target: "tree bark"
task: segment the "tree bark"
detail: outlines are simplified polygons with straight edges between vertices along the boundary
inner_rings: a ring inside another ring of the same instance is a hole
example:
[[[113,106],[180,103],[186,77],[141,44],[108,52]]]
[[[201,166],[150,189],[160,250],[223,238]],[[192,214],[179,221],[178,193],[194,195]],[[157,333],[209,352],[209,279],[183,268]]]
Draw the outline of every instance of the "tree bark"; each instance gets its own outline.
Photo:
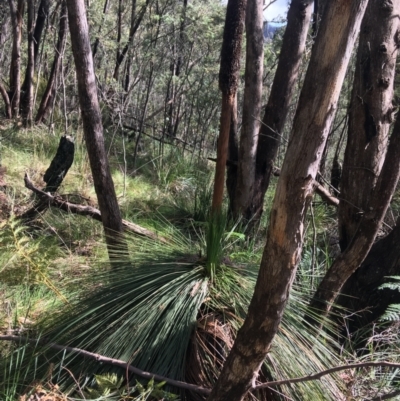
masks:
[[[344,251],[350,243],[365,212],[370,201],[372,192],[382,167],[383,162],[386,151],[390,128],[395,110],[392,103],[394,91],[394,81],[398,43],[400,1],[394,1],[370,0],[361,28],[355,75],[350,108],[348,135],[341,180],[341,196],[343,200],[339,206],[339,233],[341,250]]]
[[[293,0],[288,11],[288,21],[284,35],[278,64],[276,72],[260,130],[256,155],[254,186],[251,203],[244,215],[247,220],[253,219],[254,225],[258,222],[263,211],[264,196],[268,188],[282,133],[293,95],[298,76],[302,58],[305,48],[306,40],[311,18],[313,0]]]
[[[28,64],[26,70],[25,80],[23,85],[23,89],[21,95],[21,111],[23,122],[25,127],[32,125],[33,99],[33,81],[35,68],[34,39],[34,7],[33,0],[27,0],[28,7],[27,5],[28,26],[27,24],[28,32]]]
[[[212,203],[212,212],[217,213],[221,210],[222,206],[225,182],[225,171],[228,153],[229,136],[232,112],[235,102],[235,98],[238,85],[241,48],[243,32],[243,25],[247,0],[229,0],[227,6],[226,16],[223,37],[223,42],[221,52],[221,61],[219,75],[219,86],[222,93],[222,103],[220,125],[220,132],[218,140],[216,169],[215,173]]]
[[[376,185],[372,191],[369,204],[350,243],[346,249],[334,262],[321,282],[310,303],[310,307],[318,311],[320,315],[326,315],[329,311],[333,302],[344,284],[354,271],[359,267],[366,257],[372,246],[386,213],[399,179],[400,173],[400,115],[397,119],[390,141],[385,160]]]
[[[61,60],[63,56],[67,33],[67,26],[68,22],[67,15],[67,6],[66,1],[63,1],[60,13],[60,18],[57,43],[55,50],[55,54],[51,71],[50,76],[37,113],[35,121],[38,123],[45,122],[51,110],[56,92],[56,88],[57,78],[59,76],[61,65]]]
[[[42,35],[49,15],[50,7],[50,0],[41,0],[38,10],[33,36],[34,38],[34,52],[35,68],[37,65],[38,56],[39,52],[39,49],[41,42]]]
[[[255,174],[255,162],[260,124],[261,102],[262,101],[264,40],[263,31],[263,0],[247,0],[246,17],[245,21],[246,27],[246,54],[245,83],[243,105],[242,127],[240,139],[238,174],[236,193],[233,204],[234,217],[238,217],[244,213],[250,205],[252,198]]]
[[[11,18],[13,29],[13,40],[10,70],[10,91],[9,95],[13,117],[17,118],[19,114],[20,100],[21,74],[21,48],[22,28],[24,8],[24,0],[18,0],[17,7],[15,5],[13,0],[9,0]]]
[[[238,138],[238,127],[237,104],[237,93],[234,98],[231,114],[230,130],[229,133],[228,150],[227,173],[226,184],[229,201],[228,213],[230,218],[233,218],[234,214],[233,207],[233,202],[235,198],[236,189],[237,183],[237,175],[239,155]]]
[[[368,1],[364,0],[352,1],[338,0],[327,4],[320,30],[313,49],[294,121],[291,138],[278,183],[271,212],[266,244],[254,293],[244,325],[239,331],[234,345],[208,401],[240,401],[254,384],[257,374],[271,346],[272,341],[278,329],[295,275],[302,249],[306,211],[313,193],[313,184],[328,134],[336,111],[337,103],[347,67],[351,54]]]
[[[350,318],[346,319],[346,327],[350,335],[358,330],[375,321],[384,313],[390,304],[400,304],[400,292],[396,290],[384,289],[378,288],[384,283],[390,281],[389,277],[398,276],[400,271],[399,242],[400,244],[400,217],[393,230],[385,237],[381,239],[373,245],[368,255],[360,267],[351,276],[345,283],[337,300],[337,305],[345,310],[354,312]]]
[[[94,184],[106,237],[106,241],[111,262],[115,259],[116,248],[127,254],[127,246],[121,236],[123,229],[122,220],[112,179],[104,144],[103,129],[101,118],[101,113],[98,101],[96,84],[85,9],[84,0],[67,0],[67,6],[72,48],[75,62],[78,85],[79,97],[84,133]]]

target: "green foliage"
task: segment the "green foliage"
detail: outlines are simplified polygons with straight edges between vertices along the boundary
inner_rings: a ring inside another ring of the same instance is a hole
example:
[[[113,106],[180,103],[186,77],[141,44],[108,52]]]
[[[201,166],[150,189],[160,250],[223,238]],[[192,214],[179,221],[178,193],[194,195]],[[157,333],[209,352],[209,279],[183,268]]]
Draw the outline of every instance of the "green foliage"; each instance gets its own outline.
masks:
[[[45,235],[36,238],[29,234],[29,230],[16,219],[12,217],[7,221],[0,224],[0,245],[2,252],[0,258],[0,272],[2,276],[2,281],[12,285],[24,283],[32,284],[43,283],[60,296],[62,295],[49,277],[48,272],[49,268],[54,262],[54,260],[62,255],[60,250],[55,243],[53,238]]]
[[[3,401],[16,401],[25,382],[32,382],[36,379],[35,375],[37,359],[32,352],[28,351],[28,349],[32,350],[32,346],[22,342],[16,345],[17,346],[11,345],[6,365],[5,363],[0,364],[0,399]]]
[[[400,320],[400,304],[393,304],[388,306],[386,310],[382,315],[379,320],[382,321],[395,322],[399,322]],[[400,291],[400,277],[398,276],[392,276],[387,278],[393,281],[382,284],[379,288],[380,289],[388,289],[394,291]]]

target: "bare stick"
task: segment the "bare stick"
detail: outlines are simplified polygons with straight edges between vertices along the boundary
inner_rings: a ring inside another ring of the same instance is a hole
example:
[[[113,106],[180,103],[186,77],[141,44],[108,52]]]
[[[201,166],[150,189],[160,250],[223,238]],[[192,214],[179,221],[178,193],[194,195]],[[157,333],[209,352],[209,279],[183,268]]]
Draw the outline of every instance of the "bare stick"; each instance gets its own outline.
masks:
[[[210,389],[195,385],[164,377],[160,375],[144,371],[134,367],[128,363],[124,362],[124,361],[108,357],[81,349],[52,343],[48,344],[42,344],[47,347],[58,350],[72,352],[97,361],[98,362],[103,363],[122,368],[136,375],[149,380],[163,381],[176,387],[203,394],[209,394],[211,390]],[[36,344],[45,342],[37,339],[27,338],[22,336],[8,335],[0,335],[0,340],[7,341],[23,341]]]
[[[54,206],[62,210],[76,214],[92,217],[94,219],[101,222],[101,214],[99,210],[93,207],[76,204],[66,201],[59,196],[55,196],[41,190],[33,185],[28,174],[26,173],[24,178],[25,186],[39,196],[40,200],[44,203],[46,203],[50,206]],[[124,228],[138,235],[142,236],[165,243],[169,243],[167,239],[158,235],[152,231],[126,220],[121,220]]]
[[[73,352],[97,361],[103,363],[122,368],[136,375],[149,380],[153,379],[157,381],[163,381],[176,387],[202,394],[210,395],[211,389],[168,378],[160,375],[144,371],[133,366],[123,361],[87,351],[79,348],[66,346],[53,343],[45,343],[45,340],[36,339],[13,335],[0,335],[0,341],[15,341],[13,342],[24,341],[27,343],[41,344],[52,349],[63,351]],[[357,363],[333,367],[317,373],[306,376],[296,378],[277,381],[272,381],[254,386],[250,391],[259,390],[265,388],[302,382],[318,380],[322,377],[326,375],[345,370],[372,367],[387,367],[396,369],[400,368],[400,363],[384,362],[369,362]],[[388,395],[394,396],[400,394],[397,391],[374,399],[371,401],[389,399]]]

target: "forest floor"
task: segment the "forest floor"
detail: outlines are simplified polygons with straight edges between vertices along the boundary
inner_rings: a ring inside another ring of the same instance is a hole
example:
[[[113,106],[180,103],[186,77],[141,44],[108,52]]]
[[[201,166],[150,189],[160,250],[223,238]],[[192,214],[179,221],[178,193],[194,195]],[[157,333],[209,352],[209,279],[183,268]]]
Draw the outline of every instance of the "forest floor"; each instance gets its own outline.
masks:
[[[27,130],[0,122],[0,335],[35,336],[37,324],[59,316],[69,302],[103,286],[102,272],[108,272],[108,259],[101,223],[89,217],[67,213],[51,206],[27,225],[17,218],[36,203],[36,196],[24,185],[24,174],[28,174],[35,186],[40,189],[45,186],[43,176],[55,154],[62,134],[55,135],[44,127],[36,127]],[[112,135],[106,143],[115,186],[123,218],[167,239],[165,244],[135,235],[127,236],[133,262],[139,264],[149,256],[156,261],[178,255],[177,266],[203,266],[204,256],[209,245],[207,236],[208,212],[211,199],[214,163],[206,158],[166,144],[144,143],[137,162],[132,161],[133,145],[118,135]],[[326,347],[331,346],[328,341],[314,344],[315,336],[296,318],[304,313],[308,297],[315,288],[318,271],[322,275],[331,262],[335,232],[335,210],[318,200],[314,203],[313,216],[306,226],[307,240],[295,285],[293,300],[286,312],[286,318],[275,345],[274,363],[279,377],[297,377],[308,373],[317,366],[321,369],[340,362],[344,356],[333,355]],[[243,227],[237,223],[229,226],[224,234],[223,279],[207,289],[198,314],[198,325],[204,332],[197,339],[204,342],[212,332],[212,338],[224,339],[231,346],[233,331],[227,333],[220,320],[234,317],[233,311],[238,307],[233,325],[238,328],[251,295],[264,244],[268,213],[264,213],[260,230],[250,237],[243,234]],[[58,401],[72,399],[55,382],[47,379],[29,381],[28,387],[21,388],[19,382],[26,382],[21,356],[13,344],[2,341],[0,345],[0,401]],[[75,156],[73,164],[57,192],[61,198],[77,204],[96,207],[97,203],[87,155],[81,132],[77,132],[75,139]],[[337,399],[337,378],[298,389],[289,387],[287,391],[293,391],[293,399],[312,400]],[[144,387],[138,383],[139,398],[120,397],[115,399],[146,400],[161,399],[176,400],[176,396],[165,392],[162,398],[153,396],[161,390],[152,382]],[[361,385],[357,384],[360,395],[369,392],[371,378],[360,374]],[[194,288],[189,287],[190,299],[206,281],[202,273]],[[97,379],[105,380],[107,389],[116,385],[114,377],[101,377]],[[153,280],[153,292],[166,283],[164,278]],[[266,205],[271,204],[275,181],[267,194]],[[99,394],[89,391],[84,394],[84,399],[97,399]],[[157,309],[165,306],[161,298],[152,318],[158,320]],[[213,326],[209,321],[211,314],[205,313],[208,308],[223,312],[213,312]],[[353,377],[345,386],[351,388],[357,380]],[[9,364],[2,366],[1,359],[8,357]],[[152,313],[145,304],[145,314]],[[174,349],[171,354],[172,360],[176,359]],[[174,298],[178,291],[171,288]],[[176,349],[181,345],[178,337]]]

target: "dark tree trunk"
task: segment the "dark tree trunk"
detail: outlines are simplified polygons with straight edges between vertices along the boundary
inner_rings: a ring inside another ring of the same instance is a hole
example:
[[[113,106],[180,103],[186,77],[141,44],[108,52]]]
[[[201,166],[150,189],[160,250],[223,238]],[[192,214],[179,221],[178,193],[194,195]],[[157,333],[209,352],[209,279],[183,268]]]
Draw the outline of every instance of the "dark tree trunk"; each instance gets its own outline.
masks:
[[[386,151],[390,125],[393,121],[393,114],[395,110],[392,103],[394,90],[394,80],[398,42],[399,21],[397,17],[400,11],[400,1],[391,2],[379,0],[370,0],[361,29],[357,59],[349,116],[348,138],[343,165],[341,184],[341,196],[343,200],[339,206],[339,229],[340,245],[343,252],[350,244],[370,200],[373,189],[377,181],[383,162]]]
[[[98,101],[95,77],[84,0],[67,0],[67,6],[72,48],[75,62],[80,104],[84,133],[94,184],[106,237],[109,255],[111,261],[115,260],[115,249],[117,248],[127,254],[127,247],[121,236],[123,229],[122,220],[105,149],[100,107]]]
[[[46,171],[43,178],[46,183],[46,186],[43,190],[43,192],[54,194],[61,184],[68,171],[72,165],[74,158],[75,147],[73,138],[68,136],[62,136],[56,154],[49,167]],[[26,225],[35,218],[38,214],[43,212],[49,207],[48,203],[42,199],[40,199],[33,207],[18,217],[23,220]]]
[[[291,138],[280,176],[271,212],[266,244],[255,289],[243,327],[239,331],[232,350],[227,359],[218,380],[207,401],[241,401],[249,389],[253,386],[260,368],[270,348],[278,329],[296,272],[302,249],[305,219],[308,205],[313,193],[313,184],[318,171],[320,159],[333,121],[342,84],[363,15],[368,1],[364,0],[355,1],[337,0],[328,4],[312,54],[294,121]]]
[[[333,302],[344,284],[347,280],[360,266],[368,254],[372,246],[383,221],[399,179],[400,173],[400,115],[397,119],[390,141],[385,160],[376,184],[371,193],[367,207],[367,212],[364,213],[356,231],[346,249],[334,262],[321,282],[309,306],[317,311],[321,315],[326,315],[329,311]]]
[[[252,202],[245,212],[246,219],[252,219],[255,225],[259,220],[263,211],[264,196],[268,188],[273,169],[273,165],[280,144],[280,140],[297,80],[302,57],[305,48],[306,40],[311,18],[313,0],[293,0],[289,8],[287,26],[284,35],[276,73],[273,83],[260,130],[256,156],[255,176]]]
[[[56,93],[57,78],[60,72],[62,58],[63,56],[67,33],[67,27],[68,23],[67,14],[67,6],[66,1],[63,1],[60,13],[60,18],[57,42],[54,59],[49,79],[38,110],[35,121],[38,123],[45,122],[47,119],[52,107]]]
[[[39,7],[33,35],[34,39],[34,52],[35,68],[37,65],[38,57],[39,53],[39,49],[41,42],[42,35],[47,22],[49,15],[51,0],[41,0]]]
[[[378,319],[386,310],[390,304],[400,304],[400,292],[396,290],[384,289],[378,288],[384,283],[390,281],[389,276],[400,276],[400,219],[398,219],[395,227],[387,236],[381,239],[373,245],[367,257],[360,267],[347,281],[341,290],[342,295],[337,299],[337,304],[345,310],[352,311],[351,317],[346,320],[346,325],[349,335],[353,333]]]
[[[35,58],[34,51],[34,25],[33,27],[34,19],[34,5],[33,0],[28,0],[27,12],[28,20],[28,64],[26,70],[25,80],[21,92],[21,111],[23,122],[25,127],[32,125],[33,100],[33,83],[35,63],[34,62]]]
[[[227,6],[226,17],[223,36],[223,42],[221,52],[221,61],[219,75],[219,86],[222,93],[222,103],[220,125],[220,132],[218,140],[216,169],[215,173],[212,203],[212,212],[218,213],[221,209],[223,200],[225,181],[225,171],[228,155],[228,147],[232,112],[235,102],[236,93],[238,85],[243,28],[246,6],[246,0],[229,0]]]

